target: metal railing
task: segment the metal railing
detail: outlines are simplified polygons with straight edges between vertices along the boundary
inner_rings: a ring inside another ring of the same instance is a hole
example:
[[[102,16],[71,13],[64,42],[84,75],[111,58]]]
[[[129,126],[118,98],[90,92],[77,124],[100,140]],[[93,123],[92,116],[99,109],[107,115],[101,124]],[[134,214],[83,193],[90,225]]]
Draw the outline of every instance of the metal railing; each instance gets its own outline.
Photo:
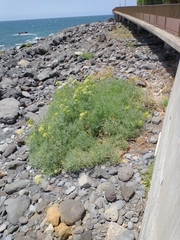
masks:
[[[117,7],[112,10],[114,14],[115,13],[130,15],[131,16],[144,21],[162,29],[176,36],[180,37],[180,4],[168,4],[166,5],[154,5],[126,7]]]

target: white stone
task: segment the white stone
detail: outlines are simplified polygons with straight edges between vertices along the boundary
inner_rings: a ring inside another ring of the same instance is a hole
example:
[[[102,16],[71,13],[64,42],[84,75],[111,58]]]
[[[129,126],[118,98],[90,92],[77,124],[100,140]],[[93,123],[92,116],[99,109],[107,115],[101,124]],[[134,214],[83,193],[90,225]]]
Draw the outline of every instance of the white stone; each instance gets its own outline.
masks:
[[[79,183],[80,188],[86,188],[91,187],[91,183],[92,183],[90,178],[85,174],[83,174],[79,179],[78,181]]]
[[[22,95],[25,97],[30,98],[31,95],[26,91],[22,91]]]
[[[126,229],[118,224],[113,222],[111,222],[110,221],[109,226],[105,240],[117,240],[118,236],[123,233]]]
[[[28,196],[29,195],[29,191],[25,189],[21,189],[19,192],[20,197],[21,196],[26,195]]]
[[[27,67],[25,66],[29,65],[30,62],[25,59],[21,59],[18,63],[19,66],[22,67]]]
[[[78,55],[84,54],[82,52],[78,51],[74,53],[76,54],[74,55],[80,56]]]
[[[76,189],[75,186],[72,186],[68,188],[65,192],[66,195],[69,195],[71,193]]]
[[[2,224],[0,227],[0,232],[3,232],[6,228],[7,227],[6,224]]]
[[[29,210],[30,212],[34,212],[35,214],[36,210],[36,205],[30,205]]]
[[[6,196],[1,196],[0,199],[0,203],[2,203],[6,200]]]
[[[47,218],[46,218],[41,222],[40,227],[42,229],[43,229],[47,222]]]
[[[105,211],[104,216],[106,220],[116,222],[117,221],[119,216],[118,209],[116,206],[113,206],[111,207]]]
[[[47,233],[55,231],[54,230],[53,226],[54,225],[50,224],[49,225],[45,230],[44,232]]]
[[[133,229],[134,225],[130,220],[128,223],[128,229],[131,230]]]

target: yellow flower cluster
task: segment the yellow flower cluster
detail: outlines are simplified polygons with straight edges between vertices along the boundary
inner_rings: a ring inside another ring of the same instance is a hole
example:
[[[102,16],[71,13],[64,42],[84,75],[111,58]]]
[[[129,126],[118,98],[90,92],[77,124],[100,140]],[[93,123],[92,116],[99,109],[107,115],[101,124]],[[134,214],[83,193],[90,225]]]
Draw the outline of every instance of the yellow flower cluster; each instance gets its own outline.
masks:
[[[63,113],[67,114],[71,113],[70,112],[69,106],[65,106],[62,111]]]
[[[41,134],[42,133],[44,132],[44,127],[45,126],[41,125],[38,130]]]
[[[66,82],[62,84],[62,87],[64,87],[68,85],[68,82]]]
[[[42,175],[36,175],[34,178],[35,183],[38,185],[40,184],[42,179]]]
[[[86,116],[88,112],[86,111],[81,113],[80,114],[79,120],[80,119],[81,120]]]
[[[52,127],[48,126],[47,131],[45,128],[43,124],[39,127],[38,132],[42,134],[43,138],[46,138],[49,134],[50,136],[50,132],[51,128]]]
[[[146,119],[151,118],[151,115],[146,111],[144,114],[144,116]]]
[[[92,94],[92,90],[95,85],[91,83],[93,82],[88,78],[87,77],[83,84],[80,84],[77,88],[73,96],[73,100],[76,102],[78,102],[81,97],[85,95],[87,96]]]
[[[78,84],[78,82],[75,78],[75,80],[73,80],[72,84],[74,85]]]

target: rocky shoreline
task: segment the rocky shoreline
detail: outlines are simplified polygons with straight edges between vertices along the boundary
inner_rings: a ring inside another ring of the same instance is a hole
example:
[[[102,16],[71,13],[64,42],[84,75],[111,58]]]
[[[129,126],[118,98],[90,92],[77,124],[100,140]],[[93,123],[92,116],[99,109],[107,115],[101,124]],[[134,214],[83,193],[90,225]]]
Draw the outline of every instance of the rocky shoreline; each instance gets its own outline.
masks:
[[[141,226],[146,201],[145,194],[145,187],[142,183],[143,174],[147,172],[148,165],[153,162],[156,145],[161,128],[164,115],[162,108],[158,108],[153,114],[152,118],[145,124],[143,134],[135,141],[130,142],[130,148],[123,158],[123,162],[116,166],[97,166],[93,169],[85,169],[81,174],[70,174],[63,172],[58,176],[50,178],[40,177],[38,170],[32,168],[28,162],[28,149],[25,143],[25,137],[29,130],[27,122],[30,118],[37,122],[42,118],[47,109],[49,103],[52,99],[52,95],[60,81],[65,83],[69,78],[83,81],[86,76],[111,69],[115,77],[127,80],[132,78],[136,79],[136,85],[141,87],[148,88],[156,99],[169,96],[179,56],[174,50],[165,50],[159,40],[148,33],[136,35],[136,38],[116,37],[116,30],[123,27],[120,23],[112,22],[104,22],[81,25],[64,30],[50,37],[39,40],[37,44],[30,47],[19,49],[11,49],[0,54],[0,217],[0,239],[9,240],[31,240],[35,239],[56,240],[64,239],[83,240],[99,240],[103,239],[110,240],[137,240]],[[87,60],[80,56],[78,52],[94,52],[94,59]]]

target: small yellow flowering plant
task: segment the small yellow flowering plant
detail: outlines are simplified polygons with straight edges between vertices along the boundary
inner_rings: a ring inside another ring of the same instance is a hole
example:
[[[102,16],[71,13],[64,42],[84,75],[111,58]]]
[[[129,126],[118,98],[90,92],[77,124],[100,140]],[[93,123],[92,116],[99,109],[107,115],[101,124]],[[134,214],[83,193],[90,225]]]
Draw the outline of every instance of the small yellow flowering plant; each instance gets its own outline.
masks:
[[[36,175],[34,178],[35,183],[38,185],[40,184],[42,179],[42,175],[40,174],[41,175]]]
[[[31,164],[39,169],[42,169],[45,173],[50,175],[57,174],[63,169],[67,171],[75,172],[88,167],[92,167],[98,164],[103,164],[107,161],[118,162],[120,157],[119,152],[126,149],[128,140],[136,137],[139,133],[140,129],[149,115],[143,100],[143,92],[132,84],[109,76],[107,80],[102,78],[102,73],[100,79],[96,74],[96,78],[87,76],[83,83],[76,80],[70,80],[58,87],[54,95],[45,117],[41,123],[34,128],[27,141],[30,151],[29,158]],[[41,176],[36,176],[35,182],[40,182]]]

